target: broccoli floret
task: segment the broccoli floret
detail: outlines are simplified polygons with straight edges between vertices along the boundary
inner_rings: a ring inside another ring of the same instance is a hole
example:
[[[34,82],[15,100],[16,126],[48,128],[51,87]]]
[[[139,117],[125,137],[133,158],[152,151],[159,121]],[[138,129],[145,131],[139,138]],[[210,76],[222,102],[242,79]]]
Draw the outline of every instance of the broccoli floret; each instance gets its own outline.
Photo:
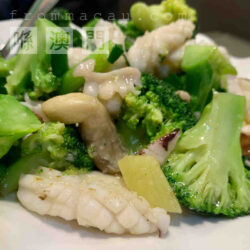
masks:
[[[245,98],[243,97],[226,93],[214,93],[212,102],[206,106],[198,123],[192,128],[184,133],[173,152],[164,166],[163,170],[174,190],[181,204],[198,212],[213,214],[219,214],[233,217],[250,213],[250,187],[249,170],[245,169],[242,159],[240,141],[240,137],[245,111]]]
[[[184,55],[181,66],[182,69],[185,73],[184,79],[185,85],[184,89],[189,92],[191,96],[191,100],[193,107],[195,111],[202,111],[206,104],[211,101],[212,95],[212,89],[217,89],[215,90],[221,91],[221,81],[223,76],[228,74],[232,75],[236,75],[237,71],[225,57],[221,54],[216,46],[196,45],[190,45],[185,48]]]
[[[93,168],[93,162],[88,153],[87,148],[85,144],[80,138],[80,136],[77,131],[75,127],[66,126],[62,123],[48,123],[43,126],[37,133],[31,135],[27,138],[23,140],[22,147],[22,155],[27,156],[36,153],[49,153],[51,160],[49,166],[54,168],[67,169],[67,167],[72,165],[77,168],[85,168],[89,170]]]
[[[63,135],[64,139],[64,142],[62,146],[66,149],[67,153],[67,157],[68,161],[72,163],[75,167],[79,169],[84,168],[90,171],[93,167],[93,162],[92,157],[89,153],[89,151],[86,146],[84,142],[80,139],[80,136],[78,132],[75,128],[71,127],[66,127],[66,129]],[[71,158],[72,159],[74,160],[72,162]]]
[[[34,170],[41,166],[49,167],[59,169],[66,174],[74,174],[85,173],[92,169],[94,166],[92,159],[89,155],[86,145],[81,139],[75,127],[66,126],[62,123],[56,122],[58,123],[47,123],[37,132],[23,139],[20,148],[18,144],[16,149],[13,148],[14,152],[10,151],[8,155],[1,159],[0,165],[3,165],[0,170],[0,174],[2,177],[0,180],[0,195],[6,195],[17,189],[18,185],[18,181],[21,174],[26,174],[33,170]],[[19,154],[20,158],[13,162],[8,162],[8,160],[15,151]]]
[[[136,26],[138,28],[143,31],[149,30],[150,31],[155,29],[159,27],[170,23],[175,21],[179,19],[187,19],[193,22],[197,22],[197,18],[196,11],[192,8],[187,5],[185,0],[166,0],[161,2],[161,4],[155,5],[148,5],[144,3],[140,2],[135,3],[131,8],[130,12],[132,19]]]
[[[11,57],[10,59],[6,60],[0,56],[0,78],[4,78],[8,76],[11,72],[15,66],[16,61],[17,57]]]
[[[134,130],[140,126],[145,129],[147,134],[151,141],[156,139],[172,131],[177,128],[179,128],[184,131],[195,125],[196,120],[189,106],[189,104],[181,100],[171,85],[164,81],[158,79],[152,75],[142,74],[141,81],[142,79],[142,87],[139,95],[130,93],[125,97],[123,105],[122,119],[130,129]]]
[[[11,75],[7,76],[7,83],[5,86],[9,95],[14,95],[21,100],[25,92],[28,92],[31,98],[36,99],[46,99],[50,96],[57,93],[56,92],[60,87],[60,76],[68,69],[67,64],[67,58],[68,34],[62,29],[46,19],[38,19],[36,26],[31,32],[27,41],[23,46],[17,56],[14,69]]]

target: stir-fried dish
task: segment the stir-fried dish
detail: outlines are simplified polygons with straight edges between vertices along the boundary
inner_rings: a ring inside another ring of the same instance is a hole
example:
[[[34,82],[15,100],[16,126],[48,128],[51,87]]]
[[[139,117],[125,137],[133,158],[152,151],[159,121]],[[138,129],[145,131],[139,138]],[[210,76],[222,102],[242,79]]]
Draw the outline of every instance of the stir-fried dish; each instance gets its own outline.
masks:
[[[108,233],[123,234],[144,234],[157,232],[161,235],[167,233],[172,213],[182,213],[182,207],[186,207],[198,213],[234,217],[250,214],[250,80],[239,78],[226,49],[210,41],[197,39],[197,13],[183,0],[164,0],[161,4],[149,6],[143,3],[135,3],[131,8],[131,20],[119,20],[107,21],[96,18],[77,30],[73,29],[66,10],[55,9],[44,18],[38,20],[16,55],[6,59],[0,57],[0,193],[2,197],[15,192],[20,203],[27,209],[42,215],[58,216],[66,220],[76,220],[82,227],[95,227]],[[58,15],[59,19],[53,20],[53,13]]]

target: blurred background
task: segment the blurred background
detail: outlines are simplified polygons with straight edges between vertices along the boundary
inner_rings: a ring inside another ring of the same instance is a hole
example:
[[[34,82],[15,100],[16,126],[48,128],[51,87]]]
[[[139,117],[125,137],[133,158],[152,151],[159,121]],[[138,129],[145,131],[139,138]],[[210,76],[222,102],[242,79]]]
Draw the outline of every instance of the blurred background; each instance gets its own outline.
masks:
[[[187,0],[188,4],[197,9],[199,21],[200,32],[204,32],[206,33],[216,40],[217,43],[227,46],[232,54],[239,56],[250,56],[250,0]],[[112,18],[127,18],[131,4],[138,1],[132,0],[93,0],[89,1],[75,0],[61,0],[57,6],[67,8],[73,15],[73,19],[74,23],[81,25],[85,23],[96,15],[105,19]],[[31,5],[34,0],[0,0],[0,20],[23,17]],[[160,0],[142,0],[149,4],[160,3]]]

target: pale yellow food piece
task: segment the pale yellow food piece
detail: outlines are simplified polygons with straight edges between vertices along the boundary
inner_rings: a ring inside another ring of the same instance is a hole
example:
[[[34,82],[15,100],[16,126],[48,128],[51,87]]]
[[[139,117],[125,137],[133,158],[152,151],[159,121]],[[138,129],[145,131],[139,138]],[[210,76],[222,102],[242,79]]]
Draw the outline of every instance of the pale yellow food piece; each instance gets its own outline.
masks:
[[[127,186],[131,190],[137,192],[138,195],[143,197],[149,202],[152,207],[157,207],[164,208],[166,211],[174,213],[181,213],[182,211],[177,199],[174,193],[162,171],[158,162],[154,157],[150,156],[126,156],[119,161],[119,167],[121,171],[122,175]]]

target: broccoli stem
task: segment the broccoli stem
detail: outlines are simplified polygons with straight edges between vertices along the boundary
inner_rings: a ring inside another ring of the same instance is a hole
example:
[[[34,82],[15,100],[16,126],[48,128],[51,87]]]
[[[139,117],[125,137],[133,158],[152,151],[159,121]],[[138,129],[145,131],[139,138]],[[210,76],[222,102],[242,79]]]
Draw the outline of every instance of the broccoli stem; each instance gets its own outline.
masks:
[[[14,95],[18,98],[21,99],[23,98],[23,94],[27,91],[27,87],[31,81],[30,70],[31,63],[34,57],[36,57],[35,52],[37,41],[36,33],[35,29],[32,29],[29,36],[30,38],[31,43],[27,49],[23,48],[21,49],[16,57],[16,61],[14,69],[12,73],[12,74],[7,77],[7,82],[5,86],[9,95]]]
[[[227,215],[232,217],[250,213],[250,198],[249,181],[247,178],[246,173],[242,159],[242,155],[240,143],[240,135],[245,113],[245,98],[243,97],[226,93],[214,93],[213,100],[204,110],[201,118],[197,124],[192,128],[184,133],[175,150],[168,160],[168,167],[163,169],[172,184],[181,203],[196,211],[210,213]]]
[[[207,103],[211,101],[212,97],[212,89],[221,90],[221,79],[223,75],[236,75],[237,73],[234,67],[230,63],[220,52],[215,46],[199,45],[190,45],[185,48],[185,51],[181,66],[183,70],[186,74],[184,78],[185,82],[183,87],[190,93],[191,97],[191,102],[193,107],[195,111],[202,111]]]

